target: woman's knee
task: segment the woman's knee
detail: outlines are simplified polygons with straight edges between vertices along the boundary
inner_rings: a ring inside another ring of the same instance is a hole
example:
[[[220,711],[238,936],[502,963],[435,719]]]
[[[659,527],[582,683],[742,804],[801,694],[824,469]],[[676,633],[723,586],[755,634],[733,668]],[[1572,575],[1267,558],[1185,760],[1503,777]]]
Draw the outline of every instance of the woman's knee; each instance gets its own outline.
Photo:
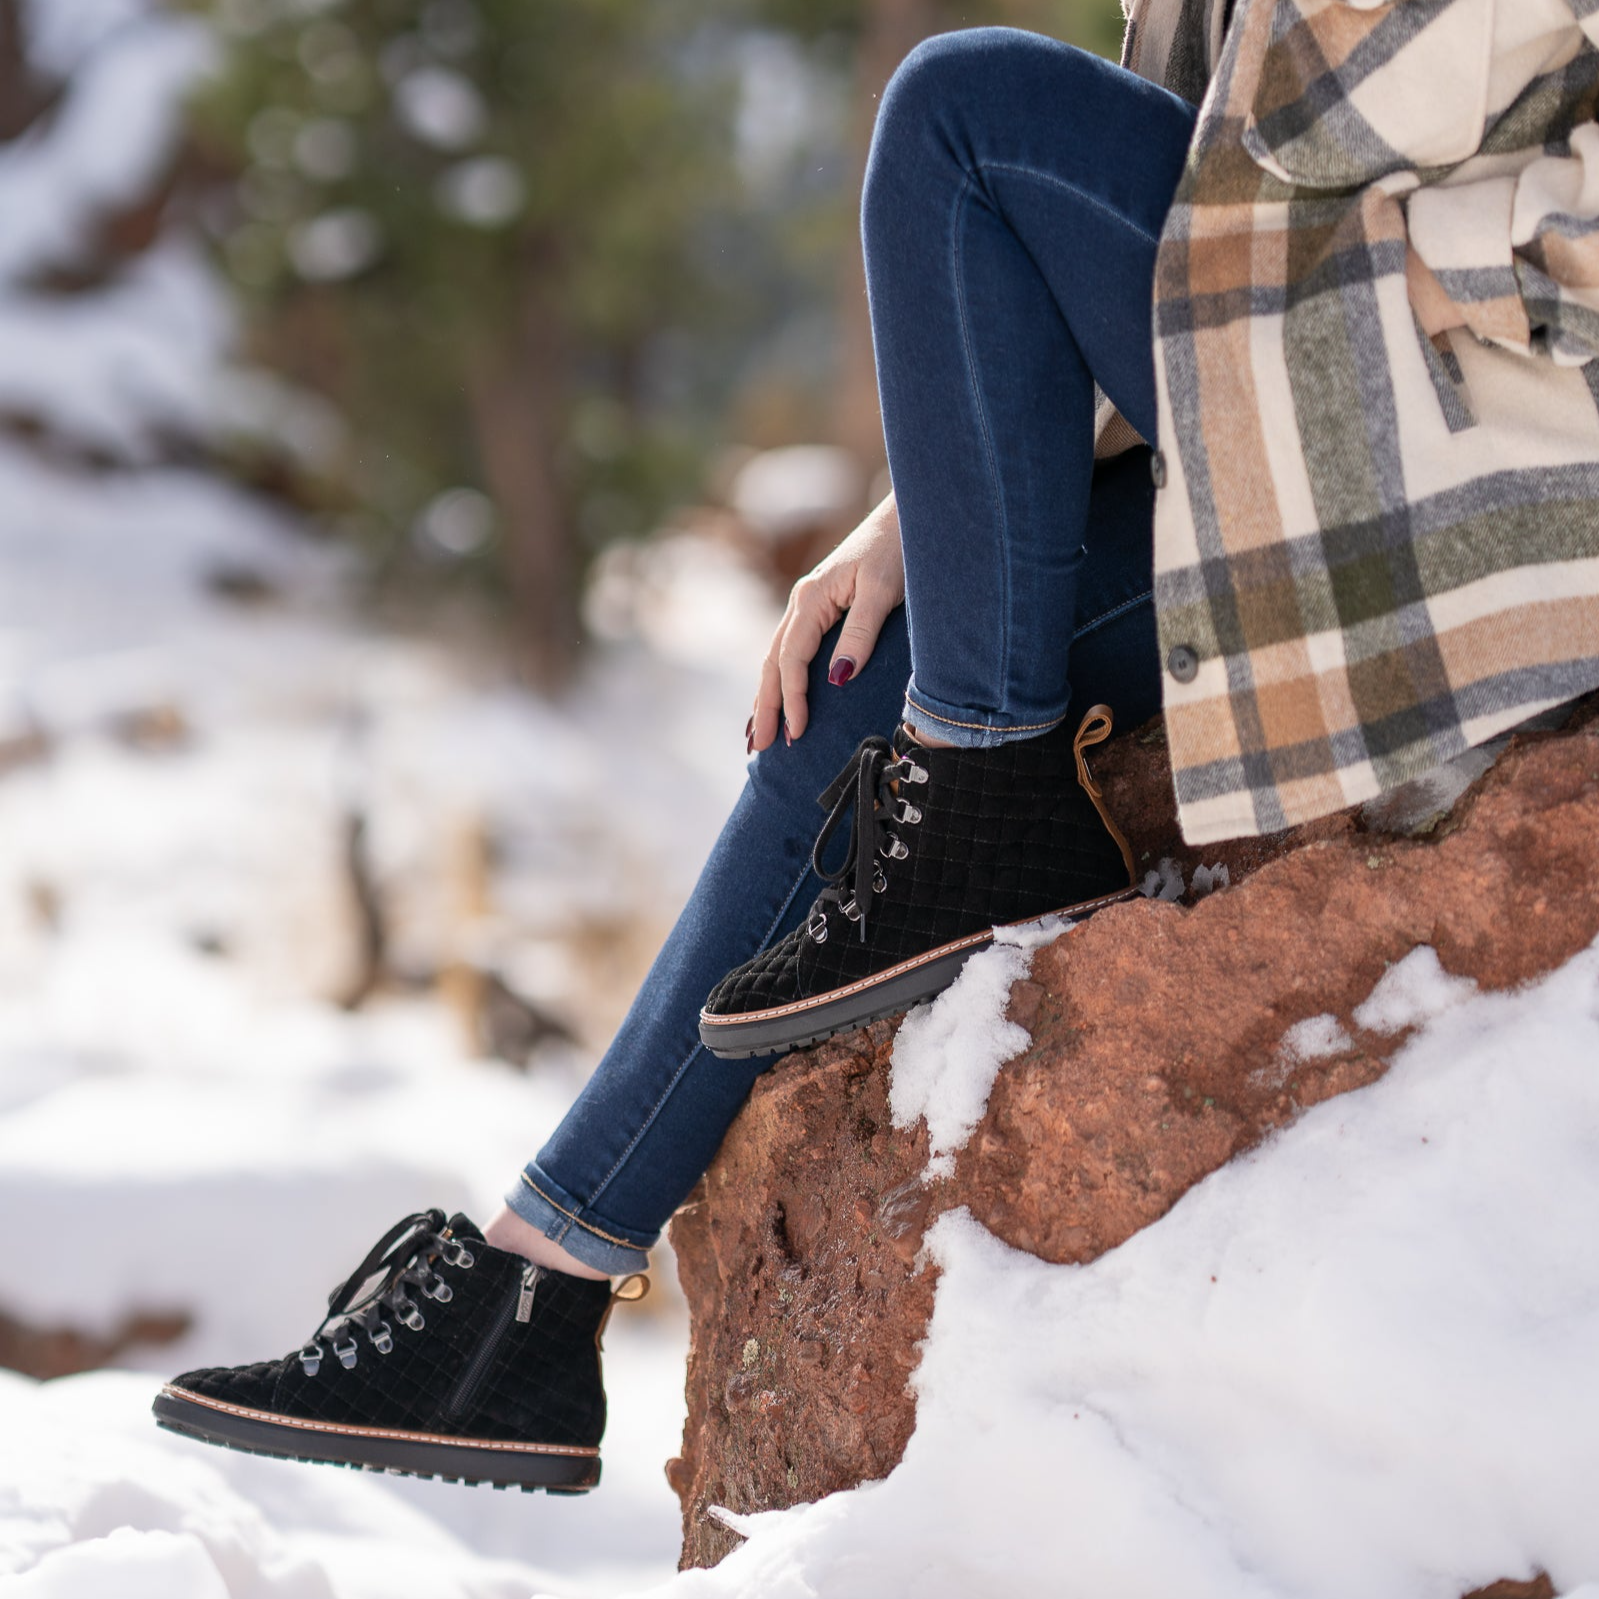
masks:
[[[880,102],[866,174],[862,212],[870,214],[875,197],[897,192],[907,175],[926,175],[931,161],[946,156],[956,168],[970,172],[976,159],[974,143],[983,143],[1016,112],[1019,87],[1060,74],[1064,57],[1082,54],[1070,45],[1016,28],[994,26],[958,30],[929,37],[912,49],[889,79]]]
[[[877,120],[879,133],[894,131],[902,125],[922,126],[982,100],[1005,94],[1031,60],[1073,49],[1059,41],[1012,27],[988,26],[939,33],[920,42],[905,57],[888,81],[882,96]]]

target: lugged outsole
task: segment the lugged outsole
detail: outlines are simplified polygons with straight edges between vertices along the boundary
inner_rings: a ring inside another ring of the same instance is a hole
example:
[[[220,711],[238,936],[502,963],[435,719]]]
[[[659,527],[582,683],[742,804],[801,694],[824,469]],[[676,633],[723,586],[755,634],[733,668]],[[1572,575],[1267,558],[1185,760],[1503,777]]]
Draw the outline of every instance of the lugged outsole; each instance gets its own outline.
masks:
[[[152,1406],[157,1424],[175,1434],[251,1455],[454,1483],[566,1495],[580,1495],[591,1491],[600,1482],[601,1466],[597,1456],[504,1453],[462,1445],[437,1447],[433,1452],[450,1456],[450,1464],[499,1468],[483,1470],[425,1470],[419,1460],[399,1464],[396,1460],[345,1458],[274,1446],[313,1437],[342,1441],[347,1454],[397,1455],[405,1440],[392,1441],[335,1432],[313,1434],[283,1429],[280,1439],[269,1422],[249,1422],[163,1390]]]
[[[754,1020],[713,1019],[702,1012],[700,1038],[707,1051],[721,1059],[734,1060],[806,1048],[930,1001],[953,983],[968,959],[992,943],[992,933],[960,942],[946,953],[935,950],[898,972],[891,968],[877,981],[867,980],[844,998],[832,1000],[824,993],[796,1007],[778,1007],[780,1014],[772,1016],[755,1013]],[[1136,887],[1049,913],[1081,921],[1109,904],[1126,902],[1137,894]]]

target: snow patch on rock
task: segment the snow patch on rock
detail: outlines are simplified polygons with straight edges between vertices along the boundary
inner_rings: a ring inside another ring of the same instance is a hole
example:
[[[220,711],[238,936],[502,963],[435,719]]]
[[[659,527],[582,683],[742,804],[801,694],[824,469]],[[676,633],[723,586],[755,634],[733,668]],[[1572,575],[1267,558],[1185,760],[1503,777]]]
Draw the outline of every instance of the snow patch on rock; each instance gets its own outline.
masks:
[[[1355,1024],[1370,1032],[1390,1034],[1423,1025],[1477,993],[1477,985],[1469,978],[1452,976],[1444,971],[1434,948],[1422,945],[1392,966],[1385,974],[1366,1001],[1354,1013]]]
[[[929,1005],[913,1010],[901,1026],[893,1048],[890,1103],[894,1126],[905,1130],[924,1118],[928,1129],[930,1157],[924,1177],[930,1180],[953,1173],[955,1153],[963,1147],[983,1115],[998,1071],[1029,1044],[1029,1032],[1006,1016],[1012,986],[1028,974],[1034,950],[1054,940],[1071,925],[1056,916],[996,930],[994,945],[969,959],[955,982]]]

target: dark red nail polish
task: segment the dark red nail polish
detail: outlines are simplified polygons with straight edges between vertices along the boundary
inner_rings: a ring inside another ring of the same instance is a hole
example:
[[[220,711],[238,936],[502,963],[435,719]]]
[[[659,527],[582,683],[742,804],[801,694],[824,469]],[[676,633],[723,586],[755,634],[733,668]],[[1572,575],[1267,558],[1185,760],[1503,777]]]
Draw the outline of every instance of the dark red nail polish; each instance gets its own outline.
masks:
[[[746,754],[753,754],[753,735],[748,735],[746,742]]]
[[[752,740],[753,734],[753,715],[747,720],[745,732],[747,740]]]
[[[855,663],[850,657],[840,657],[832,664],[828,676],[829,683],[835,686],[840,686],[848,682],[854,675],[856,668]]]

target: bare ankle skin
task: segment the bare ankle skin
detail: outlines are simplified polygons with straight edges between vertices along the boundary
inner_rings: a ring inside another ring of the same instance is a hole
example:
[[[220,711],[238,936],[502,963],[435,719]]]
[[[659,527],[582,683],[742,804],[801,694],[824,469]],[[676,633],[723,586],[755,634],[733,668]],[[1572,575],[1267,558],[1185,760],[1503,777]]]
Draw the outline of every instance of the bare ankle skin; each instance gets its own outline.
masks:
[[[935,736],[930,736],[908,723],[906,723],[906,732],[922,747],[941,749],[957,747],[949,741]]]
[[[484,1229],[485,1240],[493,1247],[519,1255],[535,1264],[588,1280],[608,1280],[608,1274],[586,1264],[548,1238],[503,1204]]]

